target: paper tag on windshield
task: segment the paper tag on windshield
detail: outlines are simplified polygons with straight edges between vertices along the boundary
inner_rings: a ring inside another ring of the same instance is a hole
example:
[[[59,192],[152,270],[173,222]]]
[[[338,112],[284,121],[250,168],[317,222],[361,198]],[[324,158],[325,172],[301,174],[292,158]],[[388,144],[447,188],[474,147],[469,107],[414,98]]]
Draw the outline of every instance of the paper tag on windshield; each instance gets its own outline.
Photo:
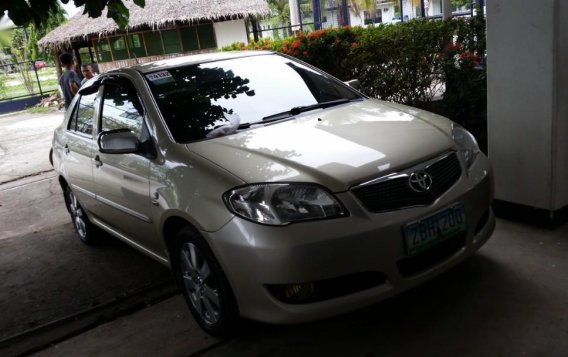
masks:
[[[148,74],[146,76],[147,79],[155,83],[156,84],[161,84],[175,81],[171,74],[166,70],[162,71]]]

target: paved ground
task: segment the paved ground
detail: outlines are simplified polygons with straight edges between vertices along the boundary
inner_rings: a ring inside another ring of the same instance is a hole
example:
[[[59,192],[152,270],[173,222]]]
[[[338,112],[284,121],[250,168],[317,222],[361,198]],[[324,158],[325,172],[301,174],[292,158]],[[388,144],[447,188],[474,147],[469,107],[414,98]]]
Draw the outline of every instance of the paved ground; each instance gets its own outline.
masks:
[[[0,115],[0,184],[15,180],[22,177],[47,170],[51,170],[51,166],[48,159],[48,155],[51,144],[53,130],[63,121],[63,112],[55,111],[41,114],[34,114],[23,112],[15,114],[5,115]]]
[[[350,356],[568,356],[568,224],[555,231],[539,229],[499,219],[495,235],[476,255],[457,267],[427,284],[394,298],[353,313],[314,323],[292,326],[271,326],[252,323],[239,337],[223,341],[209,338],[199,330],[187,312],[182,299],[179,295],[150,308],[106,324],[40,352],[37,356],[60,356],[77,355],[100,356],[111,354],[128,356]]]
[[[0,277],[2,284],[0,291],[0,340],[134,294],[155,285],[172,284],[169,270],[114,239],[99,247],[89,247],[80,242],[76,237],[64,204],[62,193],[48,159],[48,155],[53,129],[61,120],[63,114],[56,112],[51,114],[33,115],[23,113],[0,117],[0,178],[0,221]],[[38,176],[37,171],[46,171]]]
[[[495,235],[475,256],[431,282],[397,297],[353,313],[314,323],[291,326],[274,326],[248,323],[239,336],[229,340],[217,340],[206,335],[196,326],[179,294],[127,315],[105,323],[99,319],[98,327],[85,331],[38,352],[38,356],[156,356],[378,356],[387,355],[456,356],[568,356],[568,224],[555,231],[539,229],[499,219]],[[0,116],[0,172],[2,176],[0,188],[0,274],[2,285],[0,292],[0,339],[72,315],[79,321],[84,318],[76,313],[92,310],[130,294],[170,279],[166,269],[125,245],[114,241],[97,248],[86,247],[76,239],[63,204],[61,192],[47,162],[50,132],[60,119],[54,114],[42,117],[19,115],[19,120]],[[11,345],[0,345],[0,356],[13,356],[38,342],[33,333]],[[47,173],[35,176],[30,167],[35,165]],[[31,139],[42,141],[41,145],[32,144]],[[55,337],[59,326],[52,324]],[[73,319],[66,319],[67,323],[78,323]]]
[[[0,185],[0,225],[2,229],[0,236],[0,277],[3,285],[0,294],[0,310],[2,314],[0,321],[0,339],[52,321],[134,292],[150,285],[170,279],[169,271],[159,264],[116,240],[110,239],[107,244],[99,247],[88,247],[77,239],[63,201],[63,195],[56,179],[48,178],[4,191]]]

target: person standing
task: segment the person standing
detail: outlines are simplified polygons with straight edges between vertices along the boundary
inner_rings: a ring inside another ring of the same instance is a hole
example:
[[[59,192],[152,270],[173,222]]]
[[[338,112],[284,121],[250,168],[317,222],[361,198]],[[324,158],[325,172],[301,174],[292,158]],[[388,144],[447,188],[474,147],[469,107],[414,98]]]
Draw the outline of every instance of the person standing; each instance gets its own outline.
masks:
[[[74,96],[78,91],[81,84],[81,80],[77,73],[75,72],[74,67],[75,67],[73,57],[70,53],[62,53],[59,58],[61,65],[66,69],[59,79],[59,83],[64,100],[65,106],[65,111],[68,108]]]
[[[93,69],[92,64],[85,64],[87,65],[82,65],[81,70],[82,73],[84,77],[82,81],[81,80],[81,85],[85,83],[87,81],[95,76]]]

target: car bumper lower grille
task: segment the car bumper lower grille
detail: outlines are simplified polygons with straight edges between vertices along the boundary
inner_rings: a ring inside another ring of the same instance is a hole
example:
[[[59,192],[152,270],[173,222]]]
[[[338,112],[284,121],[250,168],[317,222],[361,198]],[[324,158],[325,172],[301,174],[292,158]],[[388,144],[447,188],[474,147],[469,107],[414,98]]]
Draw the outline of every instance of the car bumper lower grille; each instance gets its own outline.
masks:
[[[418,166],[399,174],[394,174],[378,180],[352,188],[353,193],[370,212],[379,212],[388,211],[417,206],[426,206],[431,204],[452,186],[456,183],[461,175],[461,166],[456,154],[453,152],[442,156],[423,165],[422,167]],[[409,177],[412,172],[422,170],[432,176],[432,184],[429,190],[425,192],[416,192],[410,186],[409,181]]]

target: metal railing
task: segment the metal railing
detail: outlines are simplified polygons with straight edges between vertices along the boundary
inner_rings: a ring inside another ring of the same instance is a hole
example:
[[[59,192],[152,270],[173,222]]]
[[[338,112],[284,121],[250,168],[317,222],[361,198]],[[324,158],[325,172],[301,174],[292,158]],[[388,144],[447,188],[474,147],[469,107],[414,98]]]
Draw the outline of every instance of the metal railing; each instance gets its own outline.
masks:
[[[50,66],[44,61],[40,59],[36,60],[31,60],[16,62],[5,63],[0,63],[0,101],[4,101],[39,96],[44,96],[58,90],[58,84],[55,66]]]

